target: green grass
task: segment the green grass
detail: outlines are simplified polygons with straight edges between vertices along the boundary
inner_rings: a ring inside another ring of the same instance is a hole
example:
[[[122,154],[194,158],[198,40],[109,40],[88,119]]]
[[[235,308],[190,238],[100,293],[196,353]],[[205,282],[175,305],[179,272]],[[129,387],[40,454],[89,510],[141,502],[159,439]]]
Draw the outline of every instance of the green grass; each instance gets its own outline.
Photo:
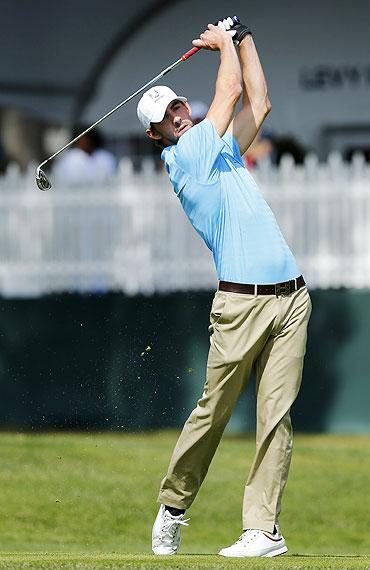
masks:
[[[114,554],[79,555],[41,554],[37,555],[33,554],[6,555],[0,556],[0,570],[25,570],[113,570],[124,569],[157,570],[167,569],[172,570],[211,570],[215,569],[220,570],[240,569],[253,570],[364,570],[370,569],[370,558],[350,556],[335,557],[295,556],[285,555],[279,558],[269,559],[223,559],[217,556],[203,555],[179,555],[165,558],[149,556]]]
[[[297,436],[290,477],[284,498],[281,524],[289,549],[289,554],[277,559],[226,560],[213,556],[219,548],[233,542],[240,533],[240,513],[244,482],[253,455],[254,439],[242,437],[225,437],[222,443],[199,495],[189,512],[192,518],[190,526],[183,531],[182,555],[174,558],[158,558],[150,555],[150,531],[157,508],[155,501],[160,480],[165,471],[177,434],[165,432],[124,435],[116,434],[0,434],[1,467],[0,472],[1,497],[0,506],[0,569],[58,569],[173,568],[248,568],[321,569],[370,569],[369,484],[370,460],[370,436]]]

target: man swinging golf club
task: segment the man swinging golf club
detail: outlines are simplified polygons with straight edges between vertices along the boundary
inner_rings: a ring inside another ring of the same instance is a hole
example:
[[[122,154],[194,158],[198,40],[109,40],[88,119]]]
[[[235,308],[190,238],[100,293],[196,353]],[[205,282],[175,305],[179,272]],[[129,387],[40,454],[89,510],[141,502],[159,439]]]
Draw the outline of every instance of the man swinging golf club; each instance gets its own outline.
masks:
[[[193,42],[193,46],[220,52],[220,61],[213,100],[205,120],[193,126],[190,108],[185,97],[179,97],[166,86],[153,87],[142,96],[136,110],[148,136],[163,147],[162,157],[174,189],[189,220],[212,251],[220,283],[212,304],[210,329],[211,341],[203,395],[187,420],[174,450],[167,473],[161,484],[158,500],[161,506],[153,528],[153,552],[158,555],[176,554],[180,543],[180,527],[188,524],[184,514],[195,499],[234,407],[254,366],[256,374],[257,416],[255,457],[246,483],[243,506],[243,534],[233,545],[222,549],[219,554],[227,557],[276,556],[288,550],[278,525],[282,495],[288,475],[292,449],[292,433],[290,410],[300,386],[308,322],[311,310],[310,298],[293,256],[278,227],[275,218],[245,167],[241,157],[248,148],[270,109],[265,79],[250,31],[246,26],[227,18],[216,26],[212,25]],[[242,109],[233,117],[236,103],[242,95]],[[235,46],[239,45],[240,63]]]

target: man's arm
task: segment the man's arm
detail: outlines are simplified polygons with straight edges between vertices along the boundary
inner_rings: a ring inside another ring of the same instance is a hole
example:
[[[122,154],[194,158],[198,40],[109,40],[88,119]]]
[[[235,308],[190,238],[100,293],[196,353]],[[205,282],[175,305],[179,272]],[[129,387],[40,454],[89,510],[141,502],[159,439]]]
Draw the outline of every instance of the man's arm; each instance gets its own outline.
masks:
[[[265,118],[271,109],[271,105],[267,93],[267,86],[263,71],[253,39],[251,35],[247,35],[242,41],[239,48],[242,67],[243,87],[243,91],[242,108],[230,124],[228,130],[235,138],[238,144],[242,156],[249,147],[255,137]]]
[[[230,34],[216,26],[209,24],[208,30],[201,34],[199,39],[193,41],[194,46],[215,51],[220,51],[220,65],[218,71],[215,87],[215,94],[208,112],[206,118],[212,122],[220,137],[224,135],[230,124],[236,104],[242,93],[242,80],[240,63]]]

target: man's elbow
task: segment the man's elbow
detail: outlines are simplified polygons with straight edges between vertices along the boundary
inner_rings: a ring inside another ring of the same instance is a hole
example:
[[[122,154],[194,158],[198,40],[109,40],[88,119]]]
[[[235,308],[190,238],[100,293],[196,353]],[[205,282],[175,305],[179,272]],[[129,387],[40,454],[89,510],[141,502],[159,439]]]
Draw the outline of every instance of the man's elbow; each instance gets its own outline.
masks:
[[[237,103],[241,96],[243,91],[243,89],[240,83],[235,82],[231,87],[230,85],[229,94],[229,95],[234,105]]]

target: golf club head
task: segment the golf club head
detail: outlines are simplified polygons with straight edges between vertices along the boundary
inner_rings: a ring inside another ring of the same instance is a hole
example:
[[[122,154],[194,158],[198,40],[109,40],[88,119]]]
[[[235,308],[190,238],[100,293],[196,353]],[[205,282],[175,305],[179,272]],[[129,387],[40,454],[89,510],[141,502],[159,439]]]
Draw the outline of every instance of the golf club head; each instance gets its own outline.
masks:
[[[51,189],[52,186],[49,180],[43,170],[39,167],[38,167],[36,171],[36,181],[37,185],[40,190],[45,191]]]

